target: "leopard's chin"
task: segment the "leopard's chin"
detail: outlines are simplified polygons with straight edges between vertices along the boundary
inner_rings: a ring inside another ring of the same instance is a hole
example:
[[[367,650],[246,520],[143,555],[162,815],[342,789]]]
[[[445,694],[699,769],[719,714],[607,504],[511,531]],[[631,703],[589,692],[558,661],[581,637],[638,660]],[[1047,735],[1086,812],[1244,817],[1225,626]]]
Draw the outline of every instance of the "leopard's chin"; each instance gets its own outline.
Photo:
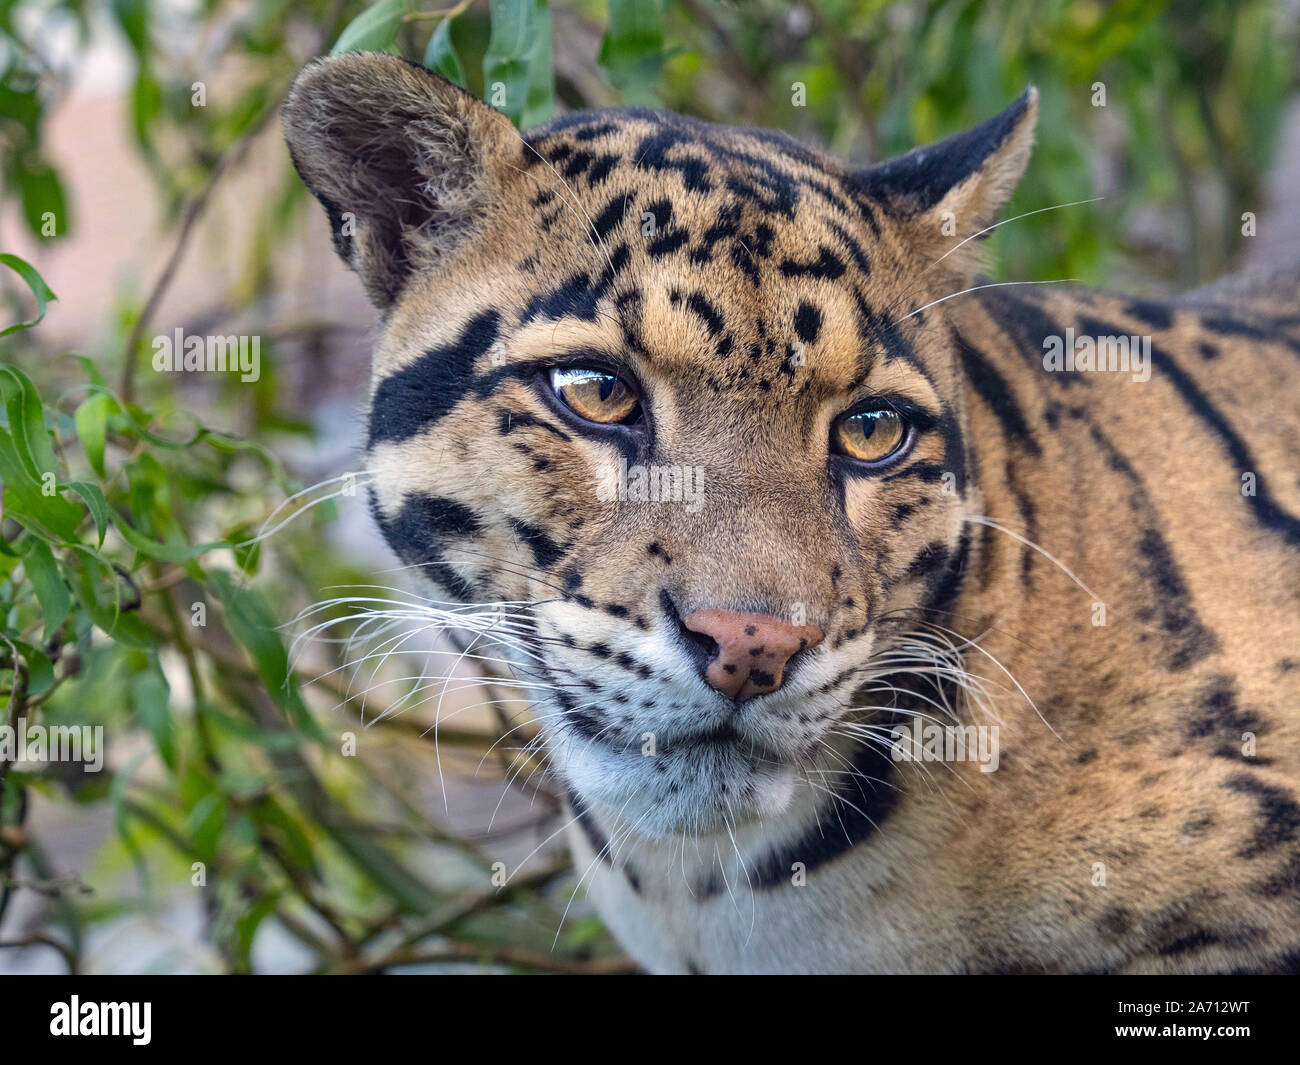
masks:
[[[649,837],[724,835],[747,823],[775,817],[789,806],[795,790],[796,770],[793,762],[757,752],[753,747],[735,741],[695,746],[685,751],[648,757],[635,750],[619,751],[574,745],[555,753],[561,772],[580,805],[597,807],[604,823],[622,823],[631,833]]]

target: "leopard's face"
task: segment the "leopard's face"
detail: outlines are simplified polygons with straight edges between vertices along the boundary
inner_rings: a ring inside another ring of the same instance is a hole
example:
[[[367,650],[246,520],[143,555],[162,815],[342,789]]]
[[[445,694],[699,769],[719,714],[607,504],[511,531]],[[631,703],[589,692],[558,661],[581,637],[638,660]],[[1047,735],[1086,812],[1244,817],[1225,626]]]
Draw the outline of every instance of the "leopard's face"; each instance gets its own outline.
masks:
[[[896,172],[856,174],[778,134],[725,129],[654,111],[602,111],[571,116],[519,138],[498,115],[427,74],[378,56],[343,58],[307,71],[285,118],[298,167],[334,216],[340,247],[386,312],[374,364],[368,448],[375,516],[394,550],[448,598],[498,612],[501,626],[478,644],[506,651],[529,688],[554,767],[572,791],[649,835],[715,831],[783,809],[797,787],[818,787],[804,771],[836,742],[837,725],[898,634],[943,606],[952,575],[967,563],[967,517],[980,509],[968,468],[956,338],[942,304],[917,311],[960,286],[953,260],[935,269],[924,238],[950,200],[910,194]],[[392,151],[363,161],[381,182],[407,182],[383,212],[354,155],[327,161],[331,140],[344,140],[379,72],[392,128],[369,122],[355,135]],[[989,136],[1016,141],[1031,99]],[[981,174],[955,168],[949,182],[968,196]],[[971,206],[960,225],[972,233],[984,215]]]

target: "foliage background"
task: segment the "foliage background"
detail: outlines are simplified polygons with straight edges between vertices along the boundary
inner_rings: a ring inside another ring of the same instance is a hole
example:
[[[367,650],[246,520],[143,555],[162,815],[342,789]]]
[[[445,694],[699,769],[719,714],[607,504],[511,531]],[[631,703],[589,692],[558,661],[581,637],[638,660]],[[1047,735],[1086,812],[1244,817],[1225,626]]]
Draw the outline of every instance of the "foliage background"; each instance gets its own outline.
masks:
[[[277,144],[275,117],[287,85],[306,58],[332,49],[383,48],[423,62],[484,97],[501,82],[506,113],[524,126],[566,109],[624,103],[665,106],[719,121],[775,126],[864,163],[943,136],[991,115],[1034,82],[1043,96],[1033,163],[1006,215],[1101,198],[1028,217],[998,230],[991,243],[997,279],[1069,278],[1152,295],[1213,278],[1242,252],[1241,213],[1257,210],[1284,109],[1295,91],[1300,7],[1271,0],[1005,0],[754,2],[471,0],[443,9],[419,0],[245,0],[0,0],[0,253],[0,280],[4,327],[50,312],[49,322],[0,336],[0,482],[0,686],[10,722],[103,726],[109,751],[102,773],[71,765],[0,764],[0,970],[388,971],[436,967],[612,972],[628,969],[612,939],[583,908],[578,875],[551,841],[559,807],[531,750],[522,708],[428,638],[429,619],[406,604],[367,622],[355,602],[322,605],[311,619],[380,643],[293,642],[309,623],[293,619],[340,587],[394,586],[390,565],[335,527],[364,524],[362,498],[344,478],[358,461],[338,446],[338,413],[301,384],[342,364],[355,406],[362,401],[365,337],[285,314],[285,253],[325,228]],[[41,279],[59,244],[96,229],[46,142],[91,47],[108,39],[126,58],[130,80],[116,119],[148,178],[164,244],[143,278],[124,270],[109,315],[72,339],[49,332],[67,311]],[[211,221],[212,203],[259,151],[273,159],[240,205],[248,233],[238,271],[183,320],[172,317],[167,294]],[[150,369],[150,338],[176,329],[261,336],[264,374],[256,384],[214,379],[183,387]],[[460,713],[431,732],[439,694],[409,677],[444,674]],[[486,786],[488,810],[505,790],[506,823],[474,821]],[[355,673],[347,665],[374,647],[395,652]],[[399,635],[414,623],[427,644],[414,656]]]

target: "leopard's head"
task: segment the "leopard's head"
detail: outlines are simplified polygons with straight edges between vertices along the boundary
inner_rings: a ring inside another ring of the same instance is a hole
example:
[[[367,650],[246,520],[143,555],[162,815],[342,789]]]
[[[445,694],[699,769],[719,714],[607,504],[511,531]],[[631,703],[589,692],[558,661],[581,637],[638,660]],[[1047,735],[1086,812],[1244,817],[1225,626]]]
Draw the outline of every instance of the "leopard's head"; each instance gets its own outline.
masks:
[[[285,131],[298,172],[328,211],[337,248],[383,315],[374,358],[368,445],[375,517],[396,553],[451,600],[499,609],[499,640],[529,684],[553,764],[573,792],[648,833],[706,832],[780,811],[809,780],[801,773],[829,743],[864,682],[884,674],[897,639],[945,613],[971,550],[966,516],[980,511],[963,398],[966,387],[951,295],[973,284],[975,236],[990,227],[1027,161],[1036,106],[1033,90],[981,127],[859,172],[778,132],[721,127],[660,111],[608,110],[570,114],[520,136],[504,116],[438,76],[388,55],[352,54],[316,62],[301,74],[285,107]]]

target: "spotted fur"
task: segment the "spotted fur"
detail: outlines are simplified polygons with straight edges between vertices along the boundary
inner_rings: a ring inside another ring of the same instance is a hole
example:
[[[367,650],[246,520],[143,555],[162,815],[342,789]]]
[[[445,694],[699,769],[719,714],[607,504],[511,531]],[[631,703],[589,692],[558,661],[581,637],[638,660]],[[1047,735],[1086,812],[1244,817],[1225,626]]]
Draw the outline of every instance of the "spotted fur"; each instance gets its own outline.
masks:
[[[638,961],[656,971],[1144,972],[1300,970],[1300,400],[1300,276],[1293,270],[1154,301],[1066,286],[977,288],[979,234],[993,224],[1028,160],[1036,106],[1034,91],[969,133],[863,171],[775,132],[719,127],[661,111],[609,110],[571,114],[519,137],[503,117],[436,76],[387,55],[346,55],[307,67],[285,106],[285,131],[299,172],[329,212],[338,248],[380,309],[367,442],[375,517],[397,554],[457,602],[527,602],[527,654],[519,655],[554,768],[571,797],[573,850],[600,912]],[[681,620],[703,608],[794,618],[826,636],[791,660],[779,689],[735,704],[704,683],[707,654]],[[544,369],[566,358],[611,367],[642,390],[648,420],[638,433],[581,423],[545,388]],[[949,712],[964,724],[1000,724],[1000,764],[898,762],[882,740],[896,724]],[[869,396],[886,396],[915,426],[911,449],[894,465],[864,471],[828,452],[832,419]],[[1044,370],[1045,339],[1075,334],[1150,336],[1152,377]],[[702,505],[601,498],[600,488],[622,464],[704,470]]]

